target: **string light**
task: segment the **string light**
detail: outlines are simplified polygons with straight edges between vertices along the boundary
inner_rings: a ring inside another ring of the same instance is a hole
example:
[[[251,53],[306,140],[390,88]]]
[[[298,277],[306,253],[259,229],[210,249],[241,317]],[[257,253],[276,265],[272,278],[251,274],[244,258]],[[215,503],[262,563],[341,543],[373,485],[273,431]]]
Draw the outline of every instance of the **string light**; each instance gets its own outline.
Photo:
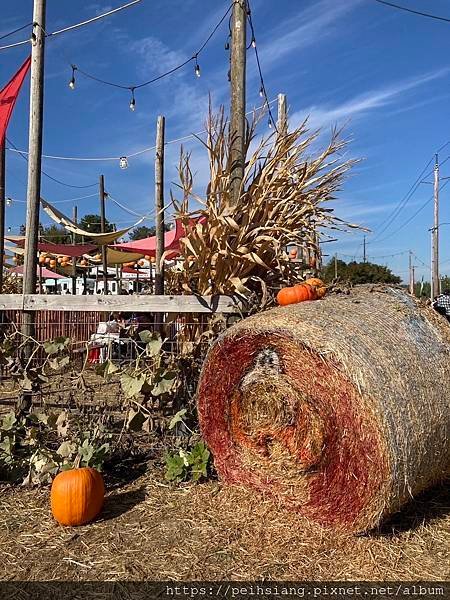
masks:
[[[8,232],[9,234],[12,230],[12,228],[10,227],[8,227]]]
[[[199,49],[189,58],[165,72],[149,80],[134,86],[125,85],[106,80],[91,74],[83,70],[78,66],[76,67],[77,73],[82,75],[101,84],[106,85],[120,89],[132,91],[132,99],[130,103],[130,109],[134,111],[135,103],[133,91],[147,86],[163,79],[183,68],[193,61],[195,61],[194,70],[196,76],[201,77],[201,71],[198,62],[198,57],[204,50],[214,35],[230,13],[233,7],[233,3],[228,8]],[[54,32],[55,34],[60,32]]]
[[[119,161],[119,165],[121,169],[127,169],[128,167],[128,162],[127,157],[123,156],[124,157],[120,157]]]
[[[197,60],[197,55],[194,56],[195,60],[195,75],[198,77],[202,76],[201,75],[200,67]]]
[[[75,65],[72,65],[72,75],[71,79],[69,83],[69,88],[72,90],[76,89],[75,88],[75,72],[77,68]]]
[[[8,197],[6,199],[6,206],[11,206],[12,202],[12,198]]]
[[[130,88],[131,94],[131,98],[129,106],[130,110],[134,112],[136,107],[136,103],[135,99],[134,90],[136,88],[132,87],[134,88]]]
[[[252,19],[252,17],[249,0],[247,0],[247,17],[248,21],[251,31],[252,38],[251,46],[253,47],[255,55],[257,67],[260,79],[260,88],[259,92],[260,96],[265,99],[265,104],[267,108],[269,115],[269,128],[274,127],[277,132],[278,132],[275,120],[273,117],[269,102],[262,72],[258,49],[256,45],[256,37]]]

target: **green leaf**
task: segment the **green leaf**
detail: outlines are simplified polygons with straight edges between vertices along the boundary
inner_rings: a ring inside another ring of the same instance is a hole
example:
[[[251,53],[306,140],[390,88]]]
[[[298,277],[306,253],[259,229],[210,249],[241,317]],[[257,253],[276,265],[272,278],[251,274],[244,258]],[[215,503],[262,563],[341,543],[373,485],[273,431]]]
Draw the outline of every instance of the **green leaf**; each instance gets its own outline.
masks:
[[[160,353],[163,343],[163,341],[159,333],[155,332],[151,332],[146,330],[139,333],[140,340],[146,343],[146,349],[147,355],[152,356],[156,356]]]
[[[175,386],[177,379],[176,373],[167,371],[163,376],[154,386],[152,390],[152,396],[158,396],[170,392]]]
[[[183,421],[183,416],[187,413],[187,409],[182,409],[176,413],[172,418],[170,422],[169,427],[170,430],[174,428],[176,424]]]
[[[145,376],[141,375],[134,377],[126,373],[121,376],[120,380],[123,392],[127,398],[131,398],[137,396],[140,392],[145,381]]]
[[[17,421],[15,414],[12,412],[10,413],[9,413],[3,418],[2,425],[1,429],[7,431],[11,430]]]
[[[165,476],[166,480],[171,481],[180,481],[184,478],[186,473],[186,469],[183,458],[178,455],[174,455],[166,454],[165,458],[166,470]]]
[[[68,441],[64,441],[59,447],[56,452],[59,455],[64,458],[67,458],[73,454],[77,449],[77,445],[72,442]]]

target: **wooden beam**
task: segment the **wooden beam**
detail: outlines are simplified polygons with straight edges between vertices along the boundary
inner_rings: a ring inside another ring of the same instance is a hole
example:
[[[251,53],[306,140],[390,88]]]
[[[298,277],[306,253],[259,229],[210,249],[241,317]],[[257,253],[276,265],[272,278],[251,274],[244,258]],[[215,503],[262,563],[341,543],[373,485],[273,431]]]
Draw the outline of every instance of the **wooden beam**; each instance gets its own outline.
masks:
[[[111,295],[76,296],[68,295],[42,295],[2,294],[0,298],[0,310],[14,310],[37,311],[43,310],[96,312],[111,311],[132,312],[179,313],[238,313],[240,310],[238,302],[231,297],[222,295],[218,296],[198,296],[188,295],[184,296],[146,295],[115,296]]]

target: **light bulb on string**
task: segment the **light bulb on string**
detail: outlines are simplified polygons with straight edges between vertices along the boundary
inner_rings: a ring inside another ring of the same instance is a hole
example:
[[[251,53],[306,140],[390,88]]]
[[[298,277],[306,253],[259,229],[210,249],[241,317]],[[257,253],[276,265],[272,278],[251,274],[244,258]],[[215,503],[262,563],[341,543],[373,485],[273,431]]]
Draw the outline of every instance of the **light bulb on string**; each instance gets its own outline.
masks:
[[[273,127],[273,125],[271,117],[269,117],[268,124],[269,129],[272,129]]]
[[[251,44],[252,47],[255,48],[256,48],[256,41],[255,37],[252,37]]]
[[[136,104],[134,92],[134,88],[132,88],[130,89],[131,93],[131,98],[129,106],[130,110],[134,112],[136,107]]]
[[[259,92],[260,97],[262,97],[263,98],[265,94],[264,95],[264,90],[263,86],[261,86]]]
[[[8,232],[9,234],[12,230],[12,228],[10,227],[8,227]]]
[[[119,161],[119,165],[121,169],[127,169],[128,167],[128,162],[127,157],[123,156],[124,157],[120,157]]]
[[[200,67],[197,60],[197,56],[195,56],[195,75],[198,77],[202,76],[201,75]]]
[[[75,72],[77,68],[75,65],[72,65],[72,75],[71,79],[69,83],[69,88],[72,90],[76,89],[75,88]]]
[[[6,206],[11,206],[12,202],[12,198],[8,197],[6,199]]]

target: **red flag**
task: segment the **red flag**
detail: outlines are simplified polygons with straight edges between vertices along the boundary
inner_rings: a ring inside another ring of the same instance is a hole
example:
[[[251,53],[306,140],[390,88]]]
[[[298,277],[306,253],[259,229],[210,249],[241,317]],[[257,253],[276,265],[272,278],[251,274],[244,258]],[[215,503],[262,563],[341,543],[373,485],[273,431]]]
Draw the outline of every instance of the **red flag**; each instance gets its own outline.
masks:
[[[30,67],[31,61],[31,56],[28,57],[19,70],[0,92],[0,145],[3,143],[10,118],[21,87],[25,77]]]

